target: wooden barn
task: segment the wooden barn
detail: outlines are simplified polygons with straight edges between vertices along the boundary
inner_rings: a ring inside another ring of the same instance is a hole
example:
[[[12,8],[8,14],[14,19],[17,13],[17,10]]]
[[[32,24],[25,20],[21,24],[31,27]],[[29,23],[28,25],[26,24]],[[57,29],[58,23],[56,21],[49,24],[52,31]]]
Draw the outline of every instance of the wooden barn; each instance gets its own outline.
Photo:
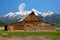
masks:
[[[19,31],[26,32],[24,31],[29,32],[39,32],[37,31],[42,32],[47,32],[45,31],[51,32],[56,31],[56,26],[55,25],[50,23],[44,22],[37,17],[34,12],[32,12],[27,16],[22,20],[23,21],[13,23],[6,25],[5,26],[5,30],[8,31],[13,31],[11,32],[17,31]]]

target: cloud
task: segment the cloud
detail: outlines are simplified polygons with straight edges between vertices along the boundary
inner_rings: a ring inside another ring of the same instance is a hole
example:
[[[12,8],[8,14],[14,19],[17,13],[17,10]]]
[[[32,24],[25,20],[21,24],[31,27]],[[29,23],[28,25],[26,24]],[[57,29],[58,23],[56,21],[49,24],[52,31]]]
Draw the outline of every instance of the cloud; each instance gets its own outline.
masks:
[[[24,11],[26,4],[25,3],[21,3],[18,7],[19,12],[20,11]]]

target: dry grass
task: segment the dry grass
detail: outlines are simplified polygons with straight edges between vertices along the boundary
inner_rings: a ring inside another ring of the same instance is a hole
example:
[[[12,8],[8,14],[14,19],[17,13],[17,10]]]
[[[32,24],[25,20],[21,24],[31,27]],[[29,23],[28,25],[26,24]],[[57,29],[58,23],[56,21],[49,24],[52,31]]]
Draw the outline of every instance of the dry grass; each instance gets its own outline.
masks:
[[[9,38],[5,37],[0,37],[0,40],[60,40],[60,37],[55,37],[43,36],[27,36],[23,37],[19,36],[13,36]]]

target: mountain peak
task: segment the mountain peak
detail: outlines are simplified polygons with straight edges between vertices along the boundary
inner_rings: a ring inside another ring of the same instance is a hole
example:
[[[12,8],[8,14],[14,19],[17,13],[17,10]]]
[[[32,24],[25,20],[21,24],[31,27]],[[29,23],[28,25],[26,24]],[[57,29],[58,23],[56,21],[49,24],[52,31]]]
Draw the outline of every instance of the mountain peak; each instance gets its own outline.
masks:
[[[41,13],[34,8],[30,11],[32,12],[33,10],[34,14],[38,15],[38,13]]]
[[[37,10],[34,8],[31,10],[35,12]]]
[[[49,9],[47,12],[43,12],[42,15],[43,17],[50,16],[55,13],[51,11]]]
[[[53,14],[55,12],[53,12],[49,10],[48,9],[48,13]]]
[[[9,16],[11,16],[15,14],[12,12],[10,12],[5,15],[4,16],[4,17]]]

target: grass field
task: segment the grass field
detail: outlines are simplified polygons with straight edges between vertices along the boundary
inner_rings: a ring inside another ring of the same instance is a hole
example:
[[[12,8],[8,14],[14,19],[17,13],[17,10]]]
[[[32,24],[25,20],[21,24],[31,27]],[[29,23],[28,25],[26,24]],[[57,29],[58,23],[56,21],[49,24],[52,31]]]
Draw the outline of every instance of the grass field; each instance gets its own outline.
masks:
[[[15,36],[22,36],[33,35],[43,35],[54,36],[60,36],[60,30],[58,30],[55,32],[8,32],[4,31],[4,28],[2,27],[0,27],[0,36],[4,37]]]
[[[29,36],[31,36],[29,37],[33,36],[33,38],[39,36],[41,37],[42,35],[44,39],[44,36],[46,38],[53,38],[50,40],[60,40],[60,30],[58,30],[55,32],[7,32],[3,30],[5,28],[1,27],[0,28],[0,37],[5,38],[10,38],[14,36],[17,37],[21,37],[19,38]]]

